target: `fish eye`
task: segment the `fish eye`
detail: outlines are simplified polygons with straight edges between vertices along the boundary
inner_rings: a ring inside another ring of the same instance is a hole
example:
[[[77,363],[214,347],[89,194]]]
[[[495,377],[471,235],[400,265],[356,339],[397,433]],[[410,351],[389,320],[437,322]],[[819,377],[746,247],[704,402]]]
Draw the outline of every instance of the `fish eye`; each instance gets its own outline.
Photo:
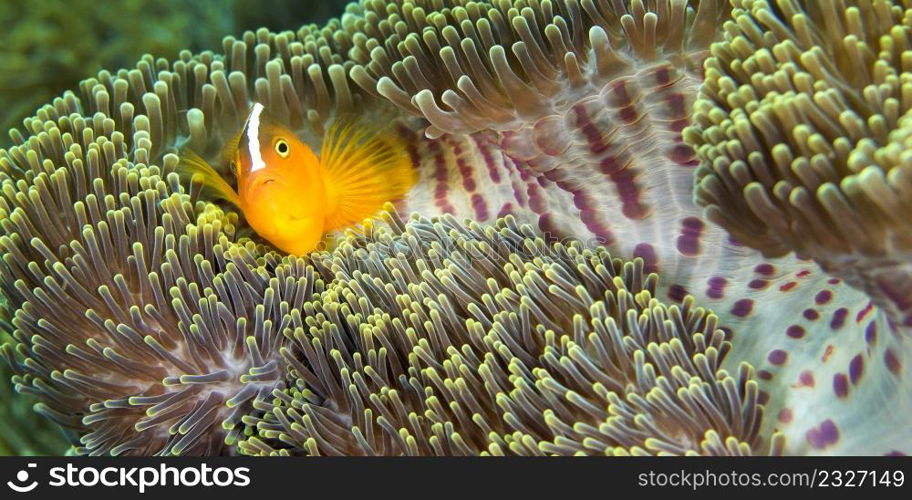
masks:
[[[290,147],[287,141],[283,139],[279,139],[274,143],[274,148],[276,152],[280,157],[285,158],[289,156]]]

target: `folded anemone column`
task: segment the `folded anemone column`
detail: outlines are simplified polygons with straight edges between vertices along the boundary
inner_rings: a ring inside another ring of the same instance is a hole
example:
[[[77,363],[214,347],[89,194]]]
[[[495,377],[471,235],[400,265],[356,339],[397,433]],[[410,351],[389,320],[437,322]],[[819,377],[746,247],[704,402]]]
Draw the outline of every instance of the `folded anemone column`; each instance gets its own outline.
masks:
[[[816,261],[823,269],[865,292],[899,324],[912,327],[912,155],[912,98],[907,94],[912,75],[908,55],[912,25],[912,3],[880,0],[845,1],[776,2],[741,0],[733,2],[735,22],[728,27],[726,40],[713,47],[694,117],[695,126],[686,135],[703,162],[697,173],[695,197],[711,220],[725,227],[738,240],[772,257],[793,253]]]
[[[422,117],[428,124],[413,145],[426,179],[407,201],[407,208],[424,213],[447,213],[486,222],[509,213],[555,237],[576,237],[592,245],[605,243],[623,254],[642,256],[652,268],[677,273],[681,267],[707,267],[718,261],[712,234],[706,236],[703,253],[689,245],[686,256],[676,251],[673,234],[694,224],[699,213],[681,188],[689,185],[695,162],[693,150],[680,141],[702,74],[702,62],[729,12],[725,0],[600,2],[587,0],[560,2],[471,2],[446,8],[435,2],[363,2],[371,14],[382,20],[371,24],[371,16],[343,19],[343,26],[361,33],[353,38],[351,79],[363,90],[388,100],[407,115]]]

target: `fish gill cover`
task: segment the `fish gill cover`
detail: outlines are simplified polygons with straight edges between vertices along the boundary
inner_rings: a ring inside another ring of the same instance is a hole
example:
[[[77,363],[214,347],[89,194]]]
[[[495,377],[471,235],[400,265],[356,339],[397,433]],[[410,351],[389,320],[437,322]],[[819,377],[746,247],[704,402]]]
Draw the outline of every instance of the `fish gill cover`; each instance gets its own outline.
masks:
[[[14,145],[0,152],[0,285],[6,357],[18,396],[4,394],[4,412],[25,416],[20,401],[35,400],[35,411],[66,430],[74,454],[886,454],[912,451],[909,357],[908,194],[906,48],[912,28],[912,1],[635,0],[361,1],[326,23],[278,33],[263,29],[224,39],[220,53],[183,51],[175,61],[145,56],[131,69],[104,71],[44,106],[10,133]],[[285,256],[258,238],[231,207],[214,202],[175,173],[180,149],[190,146],[217,165],[219,150],[242,123],[255,100],[315,146],[336,115],[395,116],[390,127],[402,136],[420,180],[407,198],[366,231],[341,234],[336,248],[302,257]],[[39,444],[5,439],[10,451],[40,449]]]

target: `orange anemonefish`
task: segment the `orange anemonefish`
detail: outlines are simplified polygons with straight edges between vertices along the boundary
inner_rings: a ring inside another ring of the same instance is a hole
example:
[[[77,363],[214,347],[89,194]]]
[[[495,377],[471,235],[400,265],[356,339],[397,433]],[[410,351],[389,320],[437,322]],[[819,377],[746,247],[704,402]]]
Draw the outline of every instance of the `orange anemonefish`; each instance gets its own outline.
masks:
[[[238,191],[234,190],[208,163],[192,151],[183,151],[177,171],[201,180],[204,187],[211,188],[216,196],[232,203],[239,208],[252,228],[277,248],[294,255],[303,255],[315,249],[328,232],[355,225],[376,214],[386,202],[400,200],[414,184],[416,175],[401,140],[389,133],[384,133],[348,120],[338,120],[325,132],[319,157],[290,130],[272,120],[266,115],[262,104],[256,102],[243,128],[237,137],[226,145],[224,156],[231,161],[237,180]]]

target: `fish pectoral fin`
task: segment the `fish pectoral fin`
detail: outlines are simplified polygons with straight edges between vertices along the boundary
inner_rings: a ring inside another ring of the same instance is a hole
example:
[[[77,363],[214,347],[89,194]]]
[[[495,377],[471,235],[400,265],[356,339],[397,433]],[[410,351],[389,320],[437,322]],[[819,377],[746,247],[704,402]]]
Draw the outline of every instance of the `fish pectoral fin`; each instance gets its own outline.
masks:
[[[392,132],[371,128],[347,119],[338,119],[324,136],[320,159],[324,170],[327,201],[326,232],[354,225],[377,214],[385,203],[402,199],[415,183],[417,175],[402,138]]]
[[[177,167],[178,174],[183,178],[192,181],[200,182],[203,187],[207,188],[218,198],[223,199],[239,207],[240,201],[238,194],[213,167],[197,154],[191,150],[186,150],[180,153],[180,160]]]
[[[241,135],[241,131],[239,131],[229,139],[223,146],[220,152],[220,158],[225,163],[233,166],[232,173],[238,178],[240,177],[240,173],[234,161]]]

